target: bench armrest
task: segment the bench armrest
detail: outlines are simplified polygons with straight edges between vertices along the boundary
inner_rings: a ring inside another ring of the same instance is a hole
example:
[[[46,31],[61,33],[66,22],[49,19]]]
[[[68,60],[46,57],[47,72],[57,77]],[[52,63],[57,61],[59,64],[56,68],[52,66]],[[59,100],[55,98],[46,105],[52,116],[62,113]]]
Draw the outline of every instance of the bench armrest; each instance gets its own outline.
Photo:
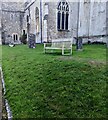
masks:
[[[44,49],[46,47],[46,43],[44,43]]]
[[[44,48],[47,47],[51,47],[52,44],[50,43],[44,43]]]

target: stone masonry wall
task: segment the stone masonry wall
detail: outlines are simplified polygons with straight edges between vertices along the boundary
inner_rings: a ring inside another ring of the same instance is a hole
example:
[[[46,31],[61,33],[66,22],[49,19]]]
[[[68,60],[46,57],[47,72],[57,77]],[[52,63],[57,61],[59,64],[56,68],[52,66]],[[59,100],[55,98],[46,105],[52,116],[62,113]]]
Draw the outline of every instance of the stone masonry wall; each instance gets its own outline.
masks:
[[[48,40],[53,39],[62,39],[69,38],[71,39],[73,35],[76,36],[77,26],[77,18],[78,14],[77,16],[78,12],[77,9],[78,3],[76,2],[70,2],[69,5],[69,30],[67,31],[58,31],[57,28],[57,8],[58,2],[51,2],[47,4],[49,5],[48,9],[49,7],[48,11],[49,9],[48,16]]]
[[[0,46],[2,43],[2,34],[1,36],[2,29],[1,20],[2,16],[1,5],[1,0],[0,1]]]
[[[34,0],[30,1],[30,0],[29,1],[28,7],[24,8],[25,5],[22,3],[14,2],[2,3],[2,14],[3,34],[5,42],[8,43],[12,40],[12,38],[8,36],[12,36],[13,33],[17,33],[19,37],[20,38],[23,29],[27,31],[27,15],[29,15],[30,24],[29,28],[29,32],[36,35],[36,42],[39,43],[41,42],[41,34],[42,36],[42,41],[59,40],[69,39],[70,40],[74,38],[75,37],[82,37],[84,42],[87,42],[88,40],[93,41],[98,41],[100,40],[105,42],[106,28],[106,3],[101,0],[98,2],[92,2],[92,0],[85,0],[79,3],[77,2],[68,2],[68,0],[67,1],[69,5],[69,30],[67,31],[58,31],[57,28],[57,8],[59,0],[50,2],[44,2],[44,0],[42,0],[42,10],[41,12],[40,4],[40,0]],[[36,19],[36,6],[39,10],[39,30],[37,33],[36,28],[36,24],[37,26]],[[75,38],[74,40],[74,44],[76,42]],[[42,11],[42,15],[41,13]],[[41,22],[42,19],[42,23]],[[41,27],[42,24],[42,28]]]
[[[79,23],[78,36],[83,38],[83,39],[85,42],[90,41],[92,42],[97,41],[106,42],[106,36],[105,38],[106,32],[106,3],[101,0],[98,2],[91,2],[91,0],[88,0],[88,3],[87,1],[85,2],[81,2],[79,8]]]
[[[23,5],[22,3],[18,3],[12,2],[14,3],[5,2],[7,3],[2,3],[2,21],[3,27],[2,25],[3,29],[3,40],[5,41],[2,41],[6,43],[4,44],[8,44],[8,43],[13,41],[12,36],[14,33],[18,35],[18,41],[16,41],[16,43],[20,43],[20,37],[22,33],[23,23],[23,13],[24,15],[23,9]]]

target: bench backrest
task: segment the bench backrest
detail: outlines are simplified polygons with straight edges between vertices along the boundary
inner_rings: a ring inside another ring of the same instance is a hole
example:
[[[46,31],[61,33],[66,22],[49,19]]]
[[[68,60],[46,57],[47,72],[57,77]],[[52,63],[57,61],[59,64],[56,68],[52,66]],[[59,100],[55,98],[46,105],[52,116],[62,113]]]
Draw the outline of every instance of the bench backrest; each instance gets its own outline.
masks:
[[[58,48],[62,48],[62,47],[66,48],[70,48],[72,45],[71,41],[59,41],[55,42],[57,41],[52,41],[52,46],[50,47]]]

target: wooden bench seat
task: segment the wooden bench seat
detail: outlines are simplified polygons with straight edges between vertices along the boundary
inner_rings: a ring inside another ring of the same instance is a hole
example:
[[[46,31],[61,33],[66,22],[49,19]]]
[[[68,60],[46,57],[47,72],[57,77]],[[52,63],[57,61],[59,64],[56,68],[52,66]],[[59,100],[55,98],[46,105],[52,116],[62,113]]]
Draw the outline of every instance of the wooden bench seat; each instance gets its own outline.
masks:
[[[46,54],[47,50],[61,50],[62,51],[62,55],[71,55],[72,53],[72,42],[70,41],[52,41],[52,43],[44,43],[44,51]],[[69,50],[70,51],[69,54],[65,54],[65,50]]]

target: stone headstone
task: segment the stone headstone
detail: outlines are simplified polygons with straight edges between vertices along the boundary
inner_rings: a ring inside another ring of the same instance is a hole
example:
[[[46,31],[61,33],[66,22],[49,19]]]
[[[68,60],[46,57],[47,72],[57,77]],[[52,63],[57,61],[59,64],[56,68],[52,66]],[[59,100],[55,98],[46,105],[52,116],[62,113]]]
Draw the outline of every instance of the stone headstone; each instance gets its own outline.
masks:
[[[29,48],[35,48],[36,47],[35,40],[35,35],[33,34],[29,34],[28,37],[28,42]]]
[[[78,38],[76,41],[76,49],[78,50],[82,50],[83,43],[82,42],[82,38]]]

